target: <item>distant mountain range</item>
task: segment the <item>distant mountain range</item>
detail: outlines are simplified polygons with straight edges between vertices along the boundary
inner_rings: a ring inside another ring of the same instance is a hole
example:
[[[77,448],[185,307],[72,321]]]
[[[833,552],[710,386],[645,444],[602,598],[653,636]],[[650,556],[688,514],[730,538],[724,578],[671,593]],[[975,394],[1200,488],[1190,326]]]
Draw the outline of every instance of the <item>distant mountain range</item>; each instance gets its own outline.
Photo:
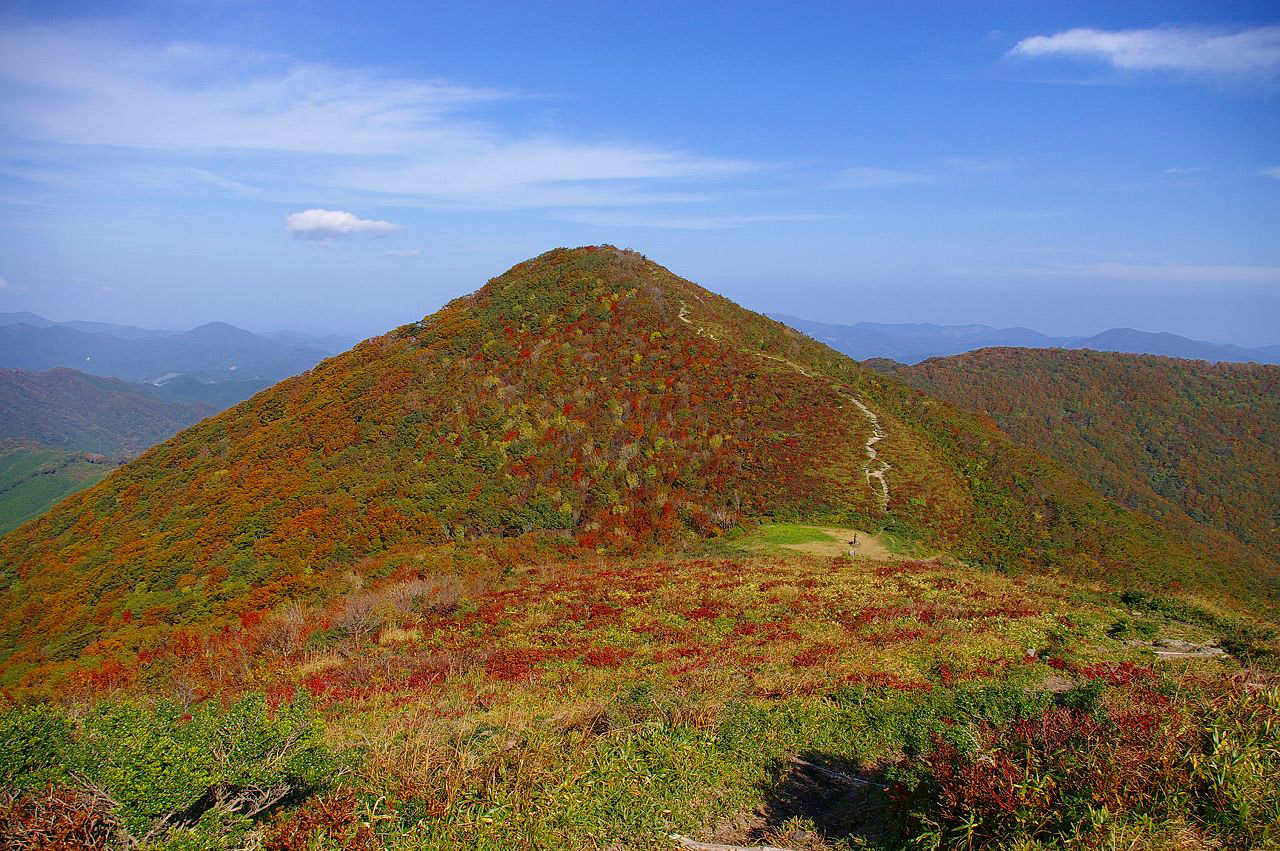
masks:
[[[202,381],[276,381],[309,368],[327,356],[323,351],[283,344],[218,321],[178,334],[125,337],[76,329],[68,324],[35,325],[20,323],[0,326],[0,366],[37,371],[60,367],[73,368],[91,374],[158,383],[183,374]]]
[[[224,323],[210,323],[183,333],[88,321],[54,322],[33,313],[0,313],[0,534],[48,509],[54,502],[103,478],[118,462],[139,454],[178,431],[239,402],[292,375],[304,371],[351,342],[338,337],[315,337],[286,331],[261,336]]]
[[[1252,348],[1199,341],[1166,332],[1153,333],[1126,328],[1111,329],[1092,336],[1054,337],[1026,328],[996,328],[984,325],[889,324],[865,322],[851,325],[828,324],[775,313],[768,315],[858,360],[884,358],[912,365],[932,357],[949,356],[988,347],[1060,348],[1156,355],[1217,362],[1250,362],[1280,365],[1280,345]]]
[[[126,340],[180,335],[178,331],[143,328],[137,326],[93,321],[75,320],[61,322],[50,320],[35,313],[23,312],[0,312],[0,326],[24,324],[38,328],[61,327],[87,333],[100,334]],[[259,333],[258,336],[295,348],[318,350],[327,354],[336,354],[350,348],[360,340],[356,337],[334,334],[316,335],[287,330]]]

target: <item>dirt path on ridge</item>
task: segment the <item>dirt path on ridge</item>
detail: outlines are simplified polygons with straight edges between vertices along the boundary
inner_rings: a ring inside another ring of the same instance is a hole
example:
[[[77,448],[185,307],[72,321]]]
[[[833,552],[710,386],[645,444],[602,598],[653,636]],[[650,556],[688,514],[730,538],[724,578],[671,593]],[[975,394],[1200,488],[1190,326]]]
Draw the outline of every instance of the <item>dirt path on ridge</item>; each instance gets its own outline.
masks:
[[[881,425],[877,416],[862,400],[847,392],[841,385],[832,383],[831,387],[837,394],[853,403],[869,422],[872,428],[872,434],[863,445],[868,460],[863,465],[867,483],[876,494],[878,503],[883,511],[887,511],[890,497],[890,490],[885,475],[892,466],[879,457],[874,445],[887,437],[887,433]],[[758,352],[755,353],[762,358],[785,364],[800,374],[810,379],[821,380],[821,377],[814,374],[792,361]],[[701,326],[695,325],[689,317],[689,306],[682,302],[677,318],[682,322],[695,328],[697,334],[706,336],[716,342],[715,336]]]

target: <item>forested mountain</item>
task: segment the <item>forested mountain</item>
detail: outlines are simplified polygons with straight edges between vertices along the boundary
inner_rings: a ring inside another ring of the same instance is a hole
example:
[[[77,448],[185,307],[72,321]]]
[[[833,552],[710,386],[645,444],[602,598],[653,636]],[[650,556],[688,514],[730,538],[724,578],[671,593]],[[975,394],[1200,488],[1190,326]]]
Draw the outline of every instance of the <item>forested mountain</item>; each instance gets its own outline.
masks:
[[[1125,328],[1111,329],[1092,336],[1052,337],[1027,328],[996,328],[984,325],[889,324],[864,322],[851,325],[828,324],[779,314],[769,315],[857,360],[884,358],[911,364],[933,357],[948,356],[988,347],[1064,348],[1162,355],[1219,362],[1247,362],[1280,364],[1280,346],[1252,348],[1199,341],[1166,332],[1154,333]]]
[[[876,367],[938,398],[990,415],[1001,429],[1020,442],[1044,452],[1093,483],[1102,493],[1185,533],[1193,523],[1228,531],[1263,554],[1280,553],[1280,367],[1254,364],[1212,364],[1161,357],[1081,351],[992,348],[948,358],[928,360],[913,367],[877,362]]]
[[[61,368],[38,373],[0,368],[0,534],[40,514],[64,497],[98,481],[120,462],[173,435],[177,431],[226,407],[205,402],[172,401],[171,389],[88,375],[73,370]]]
[[[587,548],[626,553],[763,519],[825,519],[862,527],[901,529],[973,563],[1159,585],[1175,580],[1204,594],[1230,593],[1259,603],[1277,598],[1276,564],[1239,545],[1208,547],[1162,531],[1146,517],[1109,502],[1051,462],[1009,440],[986,421],[887,379],[768,318],[750,313],[634,254],[607,247],[553,251],[518,266],[433,315],[365,343],[155,447],[102,483],[0,540],[4,609],[22,613],[6,627],[0,671],[6,683],[78,664],[77,656],[148,647],[174,628],[223,623],[237,611],[298,595],[323,596],[347,570],[367,570],[401,547],[559,529]],[[141,621],[121,620],[125,611],[149,611]]]
[[[309,368],[327,356],[325,352],[283,344],[221,322],[213,322],[180,334],[135,336],[130,338],[86,331],[54,323],[43,328],[21,323],[0,326],[0,366],[36,371],[65,366],[92,374],[138,381],[162,382],[179,374],[203,381],[276,381]]]
[[[60,368],[41,372],[0,369],[0,443],[32,443],[55,449],[94,452],[118,458],[131,457],[220,409],[206,403],[174,403],[164,399],[161,389],[115,379],[92,376],[71,369]]]

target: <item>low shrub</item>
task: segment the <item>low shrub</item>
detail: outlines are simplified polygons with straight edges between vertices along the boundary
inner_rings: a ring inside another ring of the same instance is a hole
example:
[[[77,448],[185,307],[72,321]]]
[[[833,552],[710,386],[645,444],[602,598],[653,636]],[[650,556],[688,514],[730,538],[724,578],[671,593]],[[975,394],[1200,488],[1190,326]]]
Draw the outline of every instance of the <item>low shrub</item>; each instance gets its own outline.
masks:
[[[93,827],[94,835],[116,834],[123,845],[175,849],[218,848],[247,831],[253,821],[287,799],[302,796],[325,785],[339,766],[323,741],[321,725],[308,702],[302,700],[270,708],[264,696],[250,695],[225,708],[210,702],[186,713],[177,704],[101,701],[77,720],[47,706],[12,707],[0,714],[0,774],[19,820],[53,832],[70,823]]]
[[[993,847],[1028,841],[1089,845],[1105,834],[1101,827],[1117,817],[1161,823],[1187,821],[1228,847],[1260,847],[1280,836],[1280,689],[1251,687],[1238,680],[1220,681],[1201,691],[1194,682],[1172,690],[1136,677],[1120,683],[1098,676],[1066,695],[1063,702],[1032,715],[998,724],[986,719],[932,733],[931,744],[912,767],[913,783],[898,783],[894,799],[916,826],[917,841],[927,847]]]

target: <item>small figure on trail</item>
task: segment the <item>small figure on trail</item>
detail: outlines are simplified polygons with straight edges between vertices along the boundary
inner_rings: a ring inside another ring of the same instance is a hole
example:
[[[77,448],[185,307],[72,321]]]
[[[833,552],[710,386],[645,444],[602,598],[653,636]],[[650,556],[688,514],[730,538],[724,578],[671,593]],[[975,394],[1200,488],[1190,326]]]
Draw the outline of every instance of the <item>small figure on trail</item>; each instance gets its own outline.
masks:
[[[849,546],[849,553],[851,556],[856,554],[854,553],[858,543],[857,536],[856,533],[853,537],[853,539],[848,542]]]

